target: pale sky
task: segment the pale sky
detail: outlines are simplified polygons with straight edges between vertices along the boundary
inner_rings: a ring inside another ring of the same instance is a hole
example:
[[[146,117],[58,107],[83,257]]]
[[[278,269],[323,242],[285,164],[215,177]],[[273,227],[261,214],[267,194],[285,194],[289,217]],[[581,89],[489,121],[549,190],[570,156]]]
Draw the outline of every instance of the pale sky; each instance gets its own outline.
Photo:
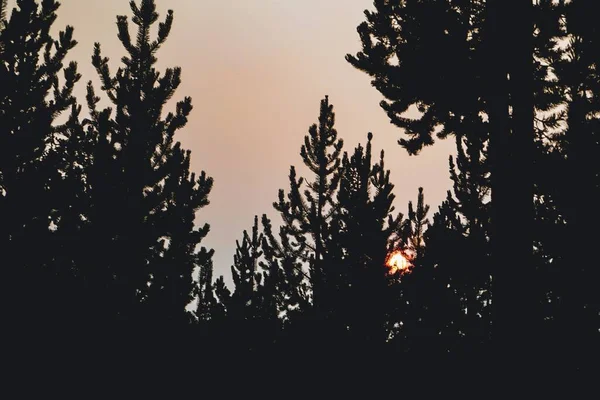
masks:
[[[194,107],[187,126],[179,132],[179,140],[192,151],[192,169],[198,172],[205,170],[215,181],[209,204],[197,214],[197,223],[210,222],[211,231],[203,244],[214,249],[215,276],[224,275],[229,285],[236,239],[240,239],[244,229],[250,229],[255,214],[268,213],[276,226],[280,220],[272,208],[279,188],[289,189],[288,176],[290,164],[301,168],[300,147],[310,125],[317,121],[320,100],[327,94],[334,108],[338,133],[345,141],[345,150],[351,152],[359,142],[365,144],[368,131],[373,132],[374,155],[378,155],[382,147],[386,150],[386,165],[391,171],[391,180],[395,184],[396,208],[406,215],[408,200],[416,201],[418,187],[423,185],[426,201],[435,212],[450,187],[447,156],[454,152],[454,140],[438,141],[418,156],[410,156],[396,143],[402,132],[391,124],[379,104],[381,96],[370,84],[370,78],[344,61],[345,54],[360,51],[360,41],[355,27],[364,19],[363,9],[372,8],[372,0],[157,0],[158,11],[163,19],[168,8],[174,10],[174,24],[169,38],[158,54],[160,71],[169,66],[181,66],[183,81],[174,99],[191,96]],[[93,80],[100,93],[91,59],[94,42],[101,42],[104,56],[110,57],[113,74],[125,52],[117,38],[116,15],[130,15],[129,0],[62,0],[55,28],[73,25],[75,38],[79,43],[69,56],[77,61],[83,77],[77,88],[78,99],[83,103],[86,81]],[[9,11],[16,2],[9,0]]]

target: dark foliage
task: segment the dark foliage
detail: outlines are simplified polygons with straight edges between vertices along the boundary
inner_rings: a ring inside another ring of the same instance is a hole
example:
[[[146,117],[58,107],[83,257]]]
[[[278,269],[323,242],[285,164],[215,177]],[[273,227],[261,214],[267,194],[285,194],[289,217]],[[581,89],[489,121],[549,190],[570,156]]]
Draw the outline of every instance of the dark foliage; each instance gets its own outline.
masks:
[[[90,81],[87,88],[87,99],[90,116],[84,123],[93,146],[90,165],[86,177],[89,194],[89,226],[85,233],[89,247],[87,267],[90,274],[90,288],[99,318],[105,317],[110,321],[124,321],[150,323],[188,324],[191,316],[186,310],[195,290],[192,275],[195,268],[199,267],[201,276],[206,276],[212,252],[198,246],[209,231],[208,224],[196,229],[194,225],[196,211],[207,204],[213,180],[203,172],[199,176],[189,171],[191,151],[182,149],[174,137],[176,132],[185,126],[192,107],[190,97],[176,103],[175,111],[164,114],[163,109],[181,83],[181,67],[169,68],[162,74],[155,69],[156,54],[168,37],[173,21],[173,12],[169,11],[164,22],[159,23],[157,38],[150,40],[150,29],[159,20],[154,1],[143,0],[139,6],[131,1],[132,21],[137,26],[135,41],[130,36],[127,16],[117,16],[118,37],[126,51],[121,66],[114,76],[110,74],[108,58],[102,57],[99,43],[95,44],[92,60],[102,83],[102,90],[115,108],[98,109],[98,98]]]
[[[494,287],[499,287],[500,300],[495,301],[498,338],[514,338],[511,319],[531,333],[537,319],[535,305],[539,300],[529,289],[533,283],[533,264],[531,255],[533,208],[533,181],[530,174],[533,164],[533,87],[541,68],[533,62],[534,47],[533,42],[534,16],[532,3],[521,2],[518,8],[501,1],[406,0],[400,1],[375,0],[375,11],[365,11],[366,19],[358,28],[363,48],[357,55],[346,55],[349,63],[371,76],[373,86],[387,99],[380,104],[393,124],[403,129],[409,138],[398,141],[411,154],[417,154],[423,147],[434,143],[434,136],[442,138],[452,134],[459,138],[465,137],[472,142],[489,140],[490,182],[493,197],[491,234],[493,250]],[[511,279],[507,266],[512,260],[505,252],[509,246],[518,261],[520,280]],[[519,170],[519,174],[508,174],[511,169]]]
[[[497,0],[376,0],[358,29],[363,49],[346,61],[371,77],[373,86],[384,96],[381,106],[392,123],[407,135],[398,142],[412,156],[439,138],[453,137],[457,153],[448,160],[452,189],[431,218],[422,187],[404,215],[394,210],[394,188],[382,154],[372,161],[372,134],[350,152],[344,152],[328,96],[321,100],[317,123],[311,125],[300,149],[303,168],[290,167],[288,190],[280,190],[274,208],[281,220],[255,216],[251,228],[237,242],[231,270],[234,286],[228,289],[223,276],[213,279],[212,251],[202,246],[209,224],[198,225],[197,212],[208,204],[213,178],[190,171],[191,155],[175,138],[193,111],[190,97],[172,102],[183,72],[179,67],[156,71],[157,54],[172,30],[173,11],[160,23],[154,0],[130,1],[132,17],[117,16],[117,35],[126,53],[114,75],[97,42],[91,56],[107,106],[88,82],[85,115],[72,90],[80,79],[76,63],[66,60],[75,43],[72,26],[51,36],[59,5],[55,0],[18,0],[11,13],[0,0],[0,251],[3,269],[3,321],[8,328],[38,335],[37,348],[67,342],[79,349],[91,343],[118,344],[113,351],[135,347],[144,356],[200,360],[207,367],[235,359],[236,376],[253,384],[266,376],[257,359],[277,365],[270,378],[295,384],[304,360],[311,360],[310,375],[331,383],[332,371],[364,378],[376,362],[382,369],[432,354],[458,357],[480,368],[482,362],[463,357],[469,354],[485,355],[493,346],[514,357],[532,351],[541,361],[543,352],[581,354],[597,345],[600,332],[600,270],[596,264],[594,228],[600,223],[599,92],[600,43],[591,0],[516,2]],[[398,270],[389,263],[401,253],[407,262]],[[93,335],[116,328],[124,328],[95,341]],[[135,38],[130,33],[129,20],[136,26]],[[51,335],[66,326],[68,334]]]
[[[73,28],[69,26],[54,39],[50,34],[59,4],[54,1],[43,1],[40,6],[35,0],[18,1],[17,7],[8,15],[6,2],[2,2],[0,30],[0,249],[3,258],[5,306],[10,304],[5,315],[9,326],[30,323],[43,326],[57,319],[65,323],[64,309],[74,307],[71,297],[76,273],[69,259],[70,233],[78,228],[77,216],[73,214],[75,188],[67,184],[71,176],[64,178],[71,164],[63,147],[77,140],[66,126],[58,124],[58,118],[76,104],[72,94],[75,83],[80,79],[76,63],[72,62],[65,66],[67,53],[77,44],[73,37]]]

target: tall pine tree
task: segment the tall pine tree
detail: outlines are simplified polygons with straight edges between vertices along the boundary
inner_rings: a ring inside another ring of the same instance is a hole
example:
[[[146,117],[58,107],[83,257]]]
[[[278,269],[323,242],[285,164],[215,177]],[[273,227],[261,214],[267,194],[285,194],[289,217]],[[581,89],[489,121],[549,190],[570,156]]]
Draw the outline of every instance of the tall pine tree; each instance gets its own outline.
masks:
[[[353,346],[365,349],[382,346],[387,338],[387,321],[389,317],[392,298],[388,286],[388,269],[386,262],[395,240],[400,234],[402,214],[394,214],[393,202],[395,198],[393,191],[394,186],[390,181],[390,171],[385,169],[383,150],[379,162],[373,164],[371,160],[371,146],[372,134],[369,132],[366,147],[359,145],[351,156],[345,153],[342,160],[340,188],[336,197],[337,202],[330,247],[333,251],[332,266],[338,267],[330,273],[331,279],[335,284],[335,300],[334,314],[339,323],[341,336],[347,336]]]
[[[114,116],[111,108],[98,109],[99,100],[90,81],[87,96],[90,118],[86,122],[88,133],[94,143],[93,162],[87,173],[90,190],[89,268],[98,312],[110,321],[188,323],[190,318],[185,308],[192,300],[193,286],[192,273],[198,266],[202,277],[213,266],[210,262],[212,252],[198,246],[210,229],[206,224],[197,229],[194,225],[196,211],[207,204],[213,180],[203,172],[198,176],[189,171],[190,155],[175,139],[175,133],[185,126],[192,108],[191,99],[187,97],[177,103],[175,111],[164,114],[163,109],[181,83],[181,67],[169,68],[162,74],[155,69],[156,53],[168,37],[173,21],[173,12],[169,9],[165,22],[159,23],[157,38],[150,40],[150,31],[158,19],[155,2],[151,0],[142,0],[139,5],[131,1],[132,21],[137,27],[136,37],[132,42],[127,16],[117,16],[118,37],[126,51],[122,65],[113,77],[110,72],[108,58],[102,57],[99,43],[95,45],[92,62],[100,77],[103,90],[115,109]]]
[[[283,190],[279,190],[279,201],[274,204],[275,209],[281,214],[284,223],[283,227],[286,238],[283,242],[286,252],[308,267],[310,279],[311,305],[313,318],[327,320],[331,301],[327,267],[328,260],[327,245],[331,232],[331,221],[334,210],[334,195],[338,187],[340,178],[339,171],[343,141],[338,139],[337,132],[334,127],[335,115],[327,96],[321,102],[318,123],[311,126],[300,153],[305,165],[313,175],[313,180],[305,182],[304,178],[297,178],[294,166],[290,168],[290,191],[286,197]],[[296,264],[287,267],[296,268]]]

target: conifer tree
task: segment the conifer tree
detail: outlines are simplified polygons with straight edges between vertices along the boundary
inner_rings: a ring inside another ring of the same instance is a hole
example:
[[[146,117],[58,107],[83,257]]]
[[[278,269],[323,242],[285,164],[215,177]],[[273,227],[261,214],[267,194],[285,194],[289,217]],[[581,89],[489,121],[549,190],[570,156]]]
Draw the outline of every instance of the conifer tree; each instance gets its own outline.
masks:
[[[303,260],[297,253],[297,246],[292,246],[290,237],[285,225],[280,226],[277,235],[273,231],[272,221],[264,214],[261,220],[263,228],[263,239],[261,244],[264,258],[260,263],[263,270],[268,272],[268,278],[265,282],[267,293],[277,293],[278,311],[282,317],[284,324],[289,326],[290,322],[305,316],[310,307],[310,277],[305,270]]]
[[[60,32],[57,40],[51,36],[50,31],[57,16],[58,2],[50,0],[39,3],[33,0],[20,0],[8,17],[6,1],[0,2],[0,249],[4,261],[7,303],[11,304],[13,315],[23,320],[41,323],[43,318],[50,322],[59,315],[70,301],[66,292],[73,276],[70,267],[56,259],[62,236],[56,231],[69,229],[67,219],[61,213],[68,205],[68,194],[62,191],[65,161],[63,151],[65,144],[65,127],[57,124],[57,119],[75,103],[72,94],[75,83],[80,79],[75,62],[65,65],[67,54],[76,44],[71,26]]]
[[[404,231],[404,237],[408,239],[407,247],[412,253],[414,258],[421,258],[424,246],[424,233],[426,228],[429,223],[427,217],[430,207],[424,203],[424,198],[423,189],[421,186],[418,190],[417,205],[416,210],[413,206],[412,201],[409,201],[408,208],[408,218],[403,225]]]
[[[401,231],[396,247],[402,251],[409,264],[407,269],[397,271],[395,275],[395,309],[390,321],[392,342],[395,347],[405,351],[420,351],[438,349],[440,339],[446,340],[449,332],[446,328],[452,317],[448,312],[453,304],[446,287],[447,283],[439,273],[437,267],[427,262],[429,244],[425,239],[429,234],[430,224],[428,219],[429,207],[424,200],[423,188],[419,188],[418,192],[416,208],[409,201],[407,218],[402,222]]]
[[[409,339],[409,346],[415,346],[413,350],[425,350],[428,345],[426,340],[431,340],[431,349],[448,351],[458,345],[461,333],[461,325],[464,307],[461,302],[461,292],[457,290],[457,282],[461,282],[461,271],[468,249],[464,246],[462,226],[456,203],[449,195],[433,216],[433,222],[427,229],[424,236],[426,245],[421,253],[421,257],[413,260],[413,267],[410,273],[401,277],[401,306],[406,308],[407,320],[403,320],[402,333],[404,337]]]
[[[284,246],[285,257],[291,256],[298,261],[287,258],[291,265],[283,265],[282,268],[297,268],[297,262],[308,264],[312,310],[317,318],[327,318],[329,304],[331,300],[329,296],[330,291],[327,267],[328,258],[327,245],[331,232],[331,221],[334,210],[334,196],[339,184],[339,168],[341,161],[340,157],[343,141],[337,137],[337,132],[334,127],[335,115],[326,95],[321,102],[318,123],[311,126],[302,146],[300,154],[306,166],[313,175],[313,181],[305,181],[303,177],[297,178],[295,167],[290,168],[290,191],[286,197],[283,190],[279,190],[279,201],[274,204],[274,208],[281,214],[284,223],[282,232],[285,236],[278,245],[272,242],[271,247]],[[275,239],[272,234],[269,239]]]
[[[372,134],[369,132],[366,147],[358,146],[350,157],[345,153],[342,160],[340,188],[336,197],[337,203],[329,252],[334,249],[331,265],[337,267],[330,275],[336,290],[334,311],[342,328],[342,335],[346,330],[354,346],[381,345],[386,341],[386,321],[389,316],[389,306],[392,299],[389,295],[386,261],[394,240],[400,233],[402,214],[394,215],[393,201],[395,197],[392,191],[394,186],[390,181],[390,171],[385,169],[383,150],[378,163],[372,164],[371,157],[371,146]]]
[[[195,323],[202,328],[208,328],[213,329],[217,332],[224,330],[224,325],[227,315],[227,308],[230,302],[232,292],[228,289],[222,276],[213,281],[213,273],[212,258],[208,260],[204,267],[198,269],[198,276],[194,292],[196,307],[194,311],[195,317]]]
[[[279,317],[280,308],[285,307],[279,274],[280,267],[275,263],[275,271],[269,269],[263,258],[263,250],[265,238],[263,233],[259,231],[258,216],[255,216],[251,234],[244,230],[241,243],[236,240],[236,252],[234,256],[234,264],[231,268],[235,288],[233,293],[222,289],[216,293],[226,312],[225,322],[220,329],[228,330],[232,340],[236,341],[239,351],[262,351],[269,350],[274,344],[277,330],[281,327],[281,321]],[[244,332],[236,337],[235,332]]]
[[[205,321],[210,319],[223,320],[226,316],[227,310],[226,306],[228,305],[231,298],[231,292],[227,287],[222,276],[217,279],[213,286],[212,281],[212,275],[205,274],[205,277],[199,281],[198,290],[199,296],[198,309],[200,313],[197,312],[198,321]],[[208,272],[212,272],[210,269],[204,269]]]
[[[455,212],[461,217],[460,221],[461,225],[456,227],[462,233],[461,238],[463,243],[458,247],[462,249],[462,259],[453,265],[454,287],[461,299],[466,321],[461,327],[463,333],[479,340],[485,340],[489,337],[491,301],[491,271],[490,224],[491,214],[490,205],[489,162],[487,156],[487,142],[481,139],[473,138],[473,140],[457,140],[457,149],[456,164],[450,156],[450,173],[453,184],[453,188]]]
[[[389,300],[386,259],[396,237],[400,235],[402,215],[393,215],[393,186],[389,179],[390,172],[384,168],[383,151],[379,163],[371,164],[371,133],[365,148],[359,145],[350,156],[346,153],[340,158],[341,140],[337,143],[332,110],[326,97],[321,103],[320,126],[312,125],[300,154],[309,168],[315,175],[315,181],[306,184],[307,189],[302,192],[303,178],[297,178],[293,166],[290,173],[291,190],[286,203],[283,191],[280,191],[280,202],[273,205],[282,215],[284,223],[277,236],[273,232],[270,220],[263,215],[263,240],[264,262],[258,262],[273,280],[271,286],[279,295],[275,300],[281,305],[287,338],[303,338],[313,351],[319,343],[329,348],[335,344],[351,343],[356,346],[380,346],[385,342]],[[322,211],[318,211],[319,187],[324,197]],[[247,243],[254,243],[256,238],[247,237]],[[321,258],[316,256],[317,248],[322,253]],[[315,244],[319,239],[320,234],[321,247]],[[310,269],[304,270],[307,262]]]
[[[98,300],[97,311],[106,310],[108,321],[169,321],[173,324],[187,323],[189,318],[184,307],[191,301],[193,289],[192,271],[199,266],[201,277],[211,276],[211,252],[198,246],[208,232],[208,225],[194,228],[195,212],[207,204],[213,180],[203,172],[198,176],[189,172],[190,152],[183,150],[173,135],[187,123],[192,106],[190,97],[176,103],[176,110],[163,116],[163,109],[181,83],[181,67],[169,68],[162,74],[155,69],[156,53],[168,37],[173,21],[173,12],[169,10],[165,21],[159,24],[156,40],[150,40],[150,30],[158,19],[155,2],[151,0],[142,0],[140,5],[131,0],[132,21],[137,27],[137,36],[131,40],[127,16],[117,16],[118,37],[126,51],[123,63],[114,76],[109,72],[109,59],[101,56],[100,44],[96,43],[92,60],[102,83],[102,89],[115,108],[98,109],[98,98],[90,81],[87,96],[90,118],[85,124],[94,144],[93,162],[86,175],[90,185],[91,206],[90,213],[91,228],[88,233],[90,257],[90,271]]]
[[[275,297],[277,291],[270,287],[273,282],[269,269],[264,270],[265,264],[262,259],[263,251],[264,234],[259,232],[258,216],[255,216],[251,236],[244,230],[242,242],[236,241],[236,253],[234,257],[234,264],[231,268],[235,289],[232,295],[228,312],[230,317],[241,320],[276,320],[278,316],[278,304]]]
[[[244,319],[254,318],[259,314],[259,299],[254,295],[260,283],[262,275],[258,269],[258,263],[262,253],[260,246],[263,239],[263,234],[259,234],[258,217],[255,215],[251,237],[246,230],[243,233],[242,243],[236,240],[236,252],[234,256],[234,264],[231,269],[235,290],[232,296],[231,305],[228,309],[229,314],[235,318]]]
[[[414,266],[409,274],[402,276],[400,283],[401,294],[399,317],[403,318],[398,340],[403,347],[422,350],[423,346],[446,351],[463,348],[472,350],[474,345],[487,344],[490,332],[491,274],[489,235],[490,210],[489,205],[489,163],[487,157],[487,141],[483,138],[464,138],[456,138],[457,156],[449,158],[450,172],[453,188],[434,216],[432,225],[421,220],[427,213],[423,205],[422,190],[420,192],[416,211],[411,211],[412,206],[409,202],[409,215],[403,236],[407,238],[408,246],[416,256],[413,261]],[[426,338],[419,344],[419,337]]]
[[[452,312],[445,312],[452,316],[452,332],[459,337],[464,344],[469,346],[487,342],[490,333],[491,275],[490,247],[489,240],[490,205],[489,200],[489,168],[486,141],[480,138],[464,139],[457,139],[457,158],[449,157],[450,175],[453,182],[453,190],[448,192],[447,198],[434,218],[434,223],[426,233],[427,253],[423,263],[436,266],[437,279],[445,283],[451,298],[460,301]]]

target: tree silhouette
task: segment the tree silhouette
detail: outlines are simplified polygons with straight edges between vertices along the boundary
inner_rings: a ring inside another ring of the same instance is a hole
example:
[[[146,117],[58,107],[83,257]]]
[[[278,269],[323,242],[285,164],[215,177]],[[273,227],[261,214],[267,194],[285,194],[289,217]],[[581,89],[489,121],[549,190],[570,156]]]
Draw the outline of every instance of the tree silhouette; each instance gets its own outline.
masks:
[[[276,237],[268,217],[263,216],[263,242],[264,262],[258,262],[273,280],[272,287],[278,295],[276,301],[285,306],[278,309],[283,312],[284,332],[291,346],[296,340],[303,340],[311,351],[341,349],[347,344],[359,350],[376,349],[386,342],[391,302],[388,269],[385,265],[389,253],[402,235],[402,214],[393,215],[394,186],[390,181],[390,172],[385,169],[383,151],[378,163],[373,164],[371,158],[371,133],[365,147],[359,145],[350,156],[347,152],[340,158],[342,145],[333,126],[333,113],[327,97],[321,102],[320,126],[312,125],[300,154],[315,177],[302,192],[303,178],[297,178],[293,166],[290,175],[290,193],[286,202],[284,191],[279,191],[280,202],[273,205],[282,214],[283,224]],[[246,276],[234,269],[234,276],[241,285],[243,276],[250,278],[257,260],[252,255],[260,254],[255,246],[261,241],[255,229],[252,238],[246,237],[246,245],[238,246],[238,260],[245,259]],[[422,235],[422,223],[417,229],[416,235]],[[421,203],[418,212],[420,218],[423,210]],[[317,258],[317,249],[322,256]],[[320,191],[322,202],[318,201]]]
[[[310,172],[314,173],[314,181],[308,181],[303,191],[305,180],[297,177],[295,167],[291,168],[289,193],[286,201],[284,191],[279,192],[279,202],[273,205],[282,214],[283,224],[276,236],[268,218],[263,216],[263,240],[258,236],[256,220],[252,238],[247,237],[244,245],[238,246],[238,261],[244,260],[245,275],[234,269],[236,288],[244,282],[242,276],[246,277],[247,292],[250,292],[249,280],[257,262],[272,280],[269,293],[277,293],[276,298],[268,297],[280,305],[277,309],[283,313],[284,331],[291,344],[297,339],[304,341],[310,350],[342,348],[350,343],[358,348],[373,348],[384,343],[387,335],[388,297],[386,259],[395,239],[400,233],[402,215],[393,215],[393,186],[389,179],[389,171],[385,170],[382,151],[380,163],[371,164],[371,133],[365,148],[359,145],[350,156],[346,153],[341,157],[342,141],[337,139],[332,108],[327,97],[321,101],[319,124],[312,126],[301,150],[301,155]],[[256,246],[260,242],[265,261],[258,262]]]
[[[346,152],[342,159],[340,187],[336,197],[337,205],[333,223],[332,238],[328,250],[332,255],[332,267],[338,267],[330,274],[336,290],[334,311],[340,323],[342,334],[346,331],[353,346],[363,348],[373,346],[381,346],[387,339],[386,321],[389,317],[390,295],[387,276],[389,271],[385,264],[395,240],[400,233],[402,214],[393,214],[394,186],[390,181],[390,171],[385,169],[383,150],[378,163],[372,164],[371,157],[371,146],[372,134],[369,132],[366,147],[359,145],[350,157]]]
[[[429,321],[435,329],[434,334],[441,333],[449,339],[440,343],[447,349],[459,349],[461,345],[470,346],[487,343],[490,335],[491,273],[489,234],[490,208],[489,199],[489,168],[486,142],[480,139],[474,141],[457,138],[457,158],[450,157],[450,175],[453,182],[453,190],[448,192],[447,198],[433,217],[433,223],[424,234],[426,246],[424,254],[413,275],[406,279],[420,282],[419,290],[423,293],[422,287],[429,287],[434,291],[424,300],[433,303],[428,314]],[[439,304],[441,298],[446,304]]]
[[[66,127],[56,120],[75,103],[72,94],[75,83],[80,79],[75,62],[65,65],[67,54],[77,44],[73,37],[73,29],[70,25],[54,39],[50,33],[60,3],[46,0],[40,4],[33,0],[20,0],[8,19],[6,1],[1,2],[0,17],[0,222],[0,243],[5,271],[7,304],[13,304],[7,318],[16,317],[22,322],[30,322],[42,325],[60,317],[70,301],[68,290],[74,277],[72,265],[60,258],[59,248],[65,244],[66,232],[72,228],[66,214],[72,192],[61,192],[66,165],[64,146],[69,137]]]
[[[231,268],[236,291],[232,295],[232,303],[236,304],[232,308],[231,313],[237,315],[243,319],[277,320],[280,306],[280,302],[277,297],[277,278],[280,268],[269,270],[266,263],[262,259],[263,253],[262,249],[265,239],[264,234],[259,232],[258,216],[255,216],[251,236],[244,230],[242,243],[236,242],[237,248],[234,257],[234,264]]]
[[[399,247],[403,250],[410,262],[408,271],[398,271],[394,276],[394,308],[390,321],[390,339],[394,348],[403,352],[417,352],[447,350],[457,336],[454,327],[456,316],[460,311],[460,306],[455,296],[448,285],[450,272],[436,264],[430,254],[436,250],[435,241],[431,241],[434,246],[431,250],[428,238],[434,237],[440,226],[451,221],[455,215],[452,210],[447,216],[442,214],[443,206],[434,216],[434,223],[431,227],[428,218],[429,206],[425,204],[423,189],[419,187],[416,208],[409,201],[407,218],[402,224]],[[452,249],[450,253],[440,255],[449,258],[457,249]],[[444,240],[451,240],[451,236],[444,233]]]
[[[244,351],[264,351],[269,349],[273,346],[282,322],[279,318],[280,309],[285,307],[280,287],[278,272],[280,268],[270,271],[263,259],[263,252],[264,234],[259,232],[258,216],[255,216],[251,235],[244,231],[242,242],[236,241],[236,252],[234,256],[234,264],[231,268],[235,289],[233,293],[222,291],[218,296],[221,303],[225,306],[227,314],[226,318],[227,322],[223,327],[231,332],[244,332],[243,336],[233,339],[240,345]]]
[[[344,142],[337,137],[337,132],[334,127],[335,117],[327,96],[321,102],[318,123],[311,126],[302,146],[300,154],[306,166],[314,176],[314,180],[307,181],[303,192],[304,178],[297,178],[295,167],[290,168],[290,191],[286,197],[283,190],[279,190],[279,201],[274,204],[274,208],[281,214],[284,224],[282,233],[289,238],[282,238],[282,244],[287,255],[293,255],[297,261],[308,265],[310,284],[311,306],[316,319],[327,318],[329,304],[332,300],[328,297],[330,293],[326,267],[327,263],[327,241],[331,232],[330,227],[333,211],[334,194],[339,184],[340,153]],[[297,264],[283,266],[297,269]],[[278,247],[273,242],[272,247]]]
[[[318,121],[310,127],[299,152],[305,169],[290,168],[288,190],[280,190],[274,206],[282,221],[275,225],[266,214],[257,217],[237,242],[231,270],[234,287],[228,288],[222,275],[213,281],[212,251],[201,245],[209,230],[208,224],[196,226],[197,211],[208,205],[213,179],[191,171],[191,152],[183,148],[174,135],[186,125],[193,106],[189,97],[175,103],[173,112],[166,110],[181,82],[181,67],[156,70],[157,53],[169,36],[173,22],[171,9],[160,24],[155,0],[130,1],[132,17],[117,16],[117,35],[126,53],[114,75],[96,42],[92,58],[108,108],[89,81],[86,96],[88,116],[72,93],[80,77],[75,63],[66,60],[75,43],[72,26],[51,36],[59,5],[55,0],[18,0],[10,15],[6,0],[0,0],[0,241],[4,284],[5,326],[36,332],[93,325],[94,331],[123,324],[145,329],[134,341],[154,358],[165,352],[198,360],[236,360],[236,376],[246,378],[265,373],[254,364],[268,355],[281,355],[287,362],[307,358],[317,362],[308,373],[329,378],[332,371],[350,371],[359,355],[378,357],[396,363],[393,350],[403,352],[405,365],[411,355],[481,352],[498,344],[515,344],[508,356],[551,344],[551,353],[592,349],[600,332],[600,297],[593,228],[600,223],[600,164],[594,163],[599,149],[600,43],[591,0],[512,2],[497,0],[377,0],[358,28],[363,50],[346,58],[351,65],[371,76],[373,86],[384,96],[381,106],[392,123],[407,134],[397,142],[411,155],[451,135],[456,143],[456,155],[448,159],[452,188],[430,221],[422,187],[404,215],[395,211],[393,188],[382,151],[378,160],[372,160],[372,133],[350,152],[344,152],[328,96],[321,100]],[[409,267],[398,271],[385,265],[398,251],[408,259]],[[86,335],[70,333],[63,338],[98,343]],[[174,335],[154,336],[159,327],[177,328]],[[130,32],[129,20],[137,27],[134,36]],[[288,367],[277,372],[294,376]],[[130,343],[124,331],[120,343]]]
[[[263,255],[260,247],[263,239],[263,235],[259,234],[258,217],[255,216],[252,228],[252,236],[249,235],[247,231],[243,232],[242,244],[236,241],[236,252],[234,256],[234,264],[231,268],[232,275],[235,287],[235,291],[232,296],[231,305],[228,309],[229,313],[236,316],[241,319],[253,318],[259,314],[260,300],[255,297],[255,293],[262,280],[262,276],[258,270],[258,266],[259,258]]]
[[[139,6],[133,0],[130,5],[137,30],[135,41],[130,37],[127,16],[117,16],[118,37],[127,53],[122,59],[123,64],[113,77],[110,73],[108,59],[101,56],[100,44],[96,43],[92,60],[102,82],[102,89],[115,108],[114,117],[111,108],[98,109],[98,98],[90,81],[87,96],[90,118],[85,121],[88,132],[94,143],[93,162],[87,174],[90,187],[90,267],[101,310],[108,313],[107,318],[112,321],[187,323],[190,317],[184,308],[190,303],[194,289],[192,273],[199,266],[201,278],[210,274],[212,252],[198,246],[210,229],[206,224],[198,229],[194,227],[195,212],[207,204],[213,180],[203,172],[198,177],[189,171],[190,151],[185,151],[174,138],[175,132],[185,126],[192,108],[189,96],[177,103],[175,112],[169,112],[163,119],[163,109],[181,83],[181,68],[168,68],[162,75],[155,69],[156,53],[168,37],[173,21],[173,12],[169,9],[165,22],[159,23],[157,38],[150,40],[150,30],[158,19],[155,1],[143,0]]]
[[[290,322],[303,318],[310,307],[310,284],[309,277],[304,268],[303,258],[298,255],[296,246],[292,242],[285,224],[279,227],[277,234],[273,231],[272,221],[264,214],[260,220],[263,227],[263,239],[261,243],[264,259],[259,263],[264,273],[268,274],[268,286],[265,279],[265,288],[271,297],[276,292],[278,304],[278,311],[281,315],[285,324],[289,326]]]

